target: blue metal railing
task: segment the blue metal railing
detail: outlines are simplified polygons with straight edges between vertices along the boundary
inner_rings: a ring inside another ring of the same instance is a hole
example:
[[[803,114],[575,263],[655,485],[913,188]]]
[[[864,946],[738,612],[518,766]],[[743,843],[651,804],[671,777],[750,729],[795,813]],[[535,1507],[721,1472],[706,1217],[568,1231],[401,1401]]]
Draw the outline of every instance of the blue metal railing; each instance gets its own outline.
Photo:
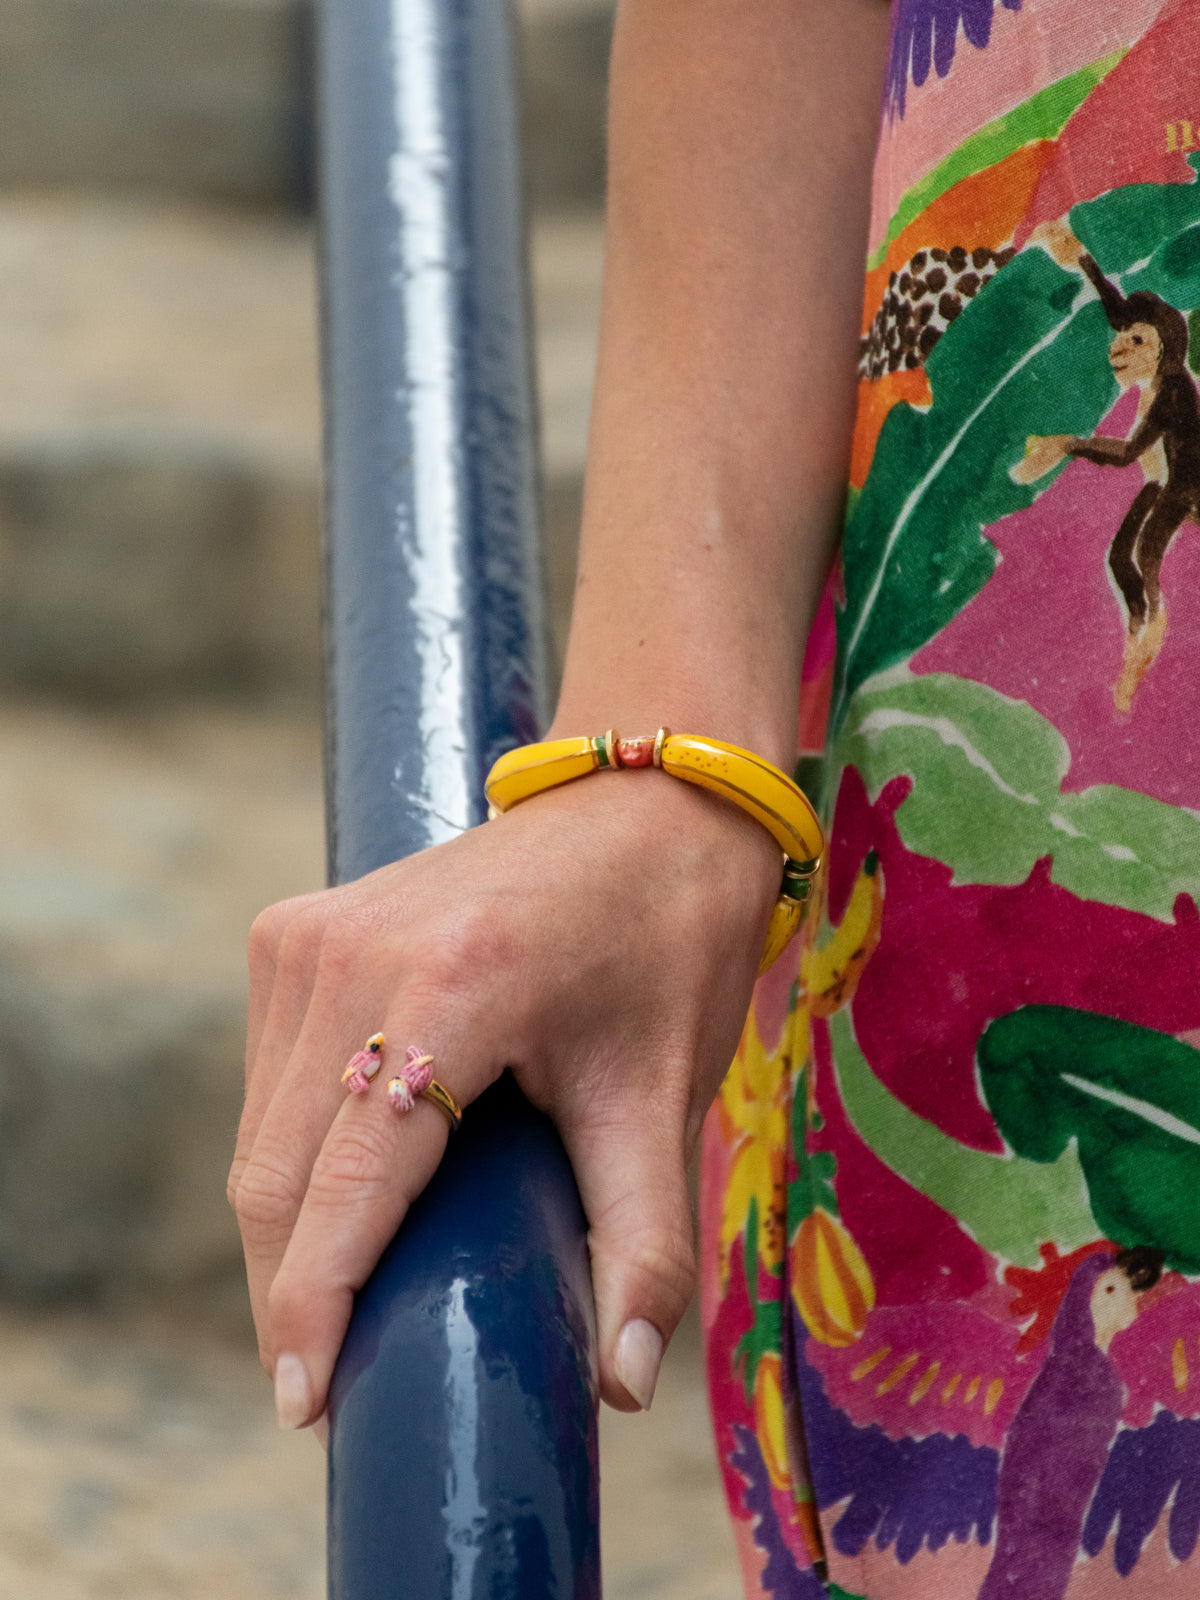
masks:
[[[318,10],[319,174],[326,430],[327,781],[330,879],[343,882],[482,821],[482,776],[502,748],[536,737],[544,721],[545,669],[510,19],[502,0],[325,0]],[[463,1130],[359,1298],[330,1392],[329,1596],[346,1600],[599,1600],[598,1481],[590,1347],[591,1305],[584,1223],[571,1171],[555,1131],[506,1077],[469,1109]]]

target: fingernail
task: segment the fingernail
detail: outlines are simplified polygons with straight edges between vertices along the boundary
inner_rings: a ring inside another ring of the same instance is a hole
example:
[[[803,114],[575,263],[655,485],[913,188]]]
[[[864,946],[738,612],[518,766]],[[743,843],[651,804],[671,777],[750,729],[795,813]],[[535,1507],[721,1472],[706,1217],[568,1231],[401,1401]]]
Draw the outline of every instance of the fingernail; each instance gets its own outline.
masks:
[[[650,1322],[644,1319],[635,1319],[625,1325],[618,1339],[614,1356],[614,1363],[618,1377],[625,1388],[643,1410],[648,1410],[651,1405],[661,1365],[663,1350],[662,1336]]]
[[[275,1399],[279,1428],[293,1431],[305,1425],[311,1408],[311,1392],[306,1371],[301,1359],[296,1354],[286,1353],[278,1357],[275,1370]]]

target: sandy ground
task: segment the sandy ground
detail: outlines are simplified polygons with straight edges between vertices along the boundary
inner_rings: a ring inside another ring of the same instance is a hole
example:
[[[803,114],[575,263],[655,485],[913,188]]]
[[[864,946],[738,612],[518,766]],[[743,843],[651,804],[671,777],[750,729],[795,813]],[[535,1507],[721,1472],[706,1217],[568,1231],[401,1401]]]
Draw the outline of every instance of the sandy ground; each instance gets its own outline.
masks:
[[[0,1318],[0,1600],[320,1600],[324,1593],[323,1544],[324,1454],[313,1437],[278,1432],[267,1386],[247,1337],[164,1316],[34,1315],[7,1311]],[[644,1417],[602,1413],[602,1537],[606,1600],[734,1600],[738,1592],[733,1555],[711,1454],[694,1327],[688,1323],[668,1358],[653,1411]]]

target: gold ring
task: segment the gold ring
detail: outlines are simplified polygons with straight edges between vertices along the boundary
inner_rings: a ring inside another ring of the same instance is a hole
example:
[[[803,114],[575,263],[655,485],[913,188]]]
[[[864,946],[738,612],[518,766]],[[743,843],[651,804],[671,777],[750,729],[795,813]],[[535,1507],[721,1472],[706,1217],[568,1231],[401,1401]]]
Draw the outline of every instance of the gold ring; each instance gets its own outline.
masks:
[[[436,1106],[446,1117],[451,1133],[456,1132],[462,1123],[462,1110],[455,1098],[445,1086],[437,1079],[432,1079],[426,1087],[420,1091],[418,1097],[426,1099]]]

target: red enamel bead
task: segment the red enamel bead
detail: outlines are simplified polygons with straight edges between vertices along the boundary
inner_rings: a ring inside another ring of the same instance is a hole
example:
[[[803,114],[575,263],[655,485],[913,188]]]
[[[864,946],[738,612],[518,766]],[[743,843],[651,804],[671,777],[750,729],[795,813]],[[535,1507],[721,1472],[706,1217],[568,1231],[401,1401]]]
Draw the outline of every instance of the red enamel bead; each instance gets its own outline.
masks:
[[[616,750],[617,758],[619,766],[635,768],[652,766],[655,736],[618,740]]]

